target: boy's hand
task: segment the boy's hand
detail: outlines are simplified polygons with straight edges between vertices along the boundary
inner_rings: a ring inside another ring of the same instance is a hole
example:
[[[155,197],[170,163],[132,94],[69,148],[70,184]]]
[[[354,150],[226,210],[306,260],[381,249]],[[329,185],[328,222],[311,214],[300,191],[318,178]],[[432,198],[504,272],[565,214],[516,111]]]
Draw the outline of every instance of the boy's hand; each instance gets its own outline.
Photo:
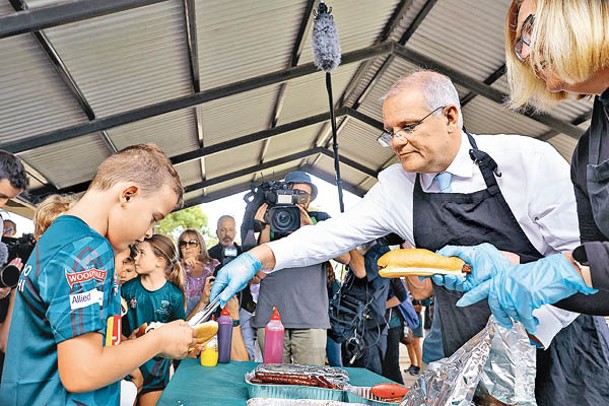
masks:
[[[189,348],[195,346],[196,342],[194,330],[190,327],[186,321],[182,320],[178,320],[165,324],[160,328],[156,329],[154,333],[160,336],[161,346],[161,351],[159,355],[166,358],[181,359],[185,358],[188,354]]]

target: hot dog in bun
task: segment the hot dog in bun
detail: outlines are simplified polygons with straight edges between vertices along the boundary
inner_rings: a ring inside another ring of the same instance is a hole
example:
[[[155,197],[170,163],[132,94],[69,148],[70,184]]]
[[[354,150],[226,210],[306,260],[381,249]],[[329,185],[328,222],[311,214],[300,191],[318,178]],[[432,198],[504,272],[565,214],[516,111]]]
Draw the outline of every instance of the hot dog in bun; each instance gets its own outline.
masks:
[[[425,249],[413,248],[411,249],[401,249],[388,252],[378,259],[377,263],[379,267],[379,273],[382,277],[393,278],[407,276],[430,276],[436,274],[454,274],[469,273],[471,268],[461,259],[454,257],[445,257]]]

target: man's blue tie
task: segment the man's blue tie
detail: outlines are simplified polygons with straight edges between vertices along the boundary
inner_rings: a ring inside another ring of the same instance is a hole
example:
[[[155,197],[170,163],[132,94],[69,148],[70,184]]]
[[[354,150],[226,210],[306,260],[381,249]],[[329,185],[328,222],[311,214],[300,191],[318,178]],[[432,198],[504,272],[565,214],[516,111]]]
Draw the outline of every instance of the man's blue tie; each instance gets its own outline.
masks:
[[[434,179],[437,183],[439,188],[442,193],[447,193],[451,192],[451,188],[452,174],[448,172],[441,172],[436,175]]]

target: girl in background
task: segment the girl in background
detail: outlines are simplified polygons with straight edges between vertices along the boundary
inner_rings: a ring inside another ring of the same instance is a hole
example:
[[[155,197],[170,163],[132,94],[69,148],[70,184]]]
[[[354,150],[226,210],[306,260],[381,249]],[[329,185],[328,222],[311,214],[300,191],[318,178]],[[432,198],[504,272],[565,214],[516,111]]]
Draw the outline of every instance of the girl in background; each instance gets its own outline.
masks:
[[[175,246],[169,238],[161,235],[156,234],[138,244],[138,254],[136,260],[136,270],[138,277],[122,285],[121,289],[123,298],[127,301],[128,311],[123,318],[123,334],[129,337],[133,335],[142,324],[156,322],[167,323],[174,320],[186,318],[185,312],[182,269]],[[168,382],[171,363],[170,359],[159,357],[155,357],[140,367],[144,380],[143,387],[138,398],[138,404],[143,406],[156,404]]]
[[[184,279],[186,298],[186,314],[190,316],[201,301],[203,290],[205,286],[206,280],[209,276],[213,275],[215,268],[219,265],[219,261],[210,257],[207,250],[204,240],[200,232],[194,229],[187,229],[179,236],[178,241],[180,260],[184,269]]]

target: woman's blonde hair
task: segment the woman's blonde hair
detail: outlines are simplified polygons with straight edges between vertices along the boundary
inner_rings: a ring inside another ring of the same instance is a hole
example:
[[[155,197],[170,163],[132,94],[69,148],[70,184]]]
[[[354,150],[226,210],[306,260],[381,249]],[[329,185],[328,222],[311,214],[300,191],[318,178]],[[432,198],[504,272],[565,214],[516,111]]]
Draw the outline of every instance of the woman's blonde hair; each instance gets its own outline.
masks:
[[[196,239],[199,243],[200,248],[201,246],[201,252],[198,260],[204,264],[208,264],[213,262],[213,258],[211,258],[209,254],[207,249],[206,244],[202,235],[198,230],[194,229],[185,229],[180,235],[178,239],[178,246],[185,236],[188,239]],[[178,248],[180,260],[183,260],[182,250]]]
[[[49,227],[57,217],[69,210],[74,204],[78,202],[78,199],[76,195],[57,195],[51,195],[44,199],[38,206],[35,211],[33,220],[35,229],[34,230],[34,237],[37,241],[41,236]]]
[[[165,273],[167,280],[179,288],[182,293],[185,306],[186,304],[185,285],[183,271],[175,244],[174,244],[170,238],[160,234],[155,234],[150,237],[145,239],[145,242],[149,243],[155,255],[164,259],[167,264],[165,269]]]
[[[183,189],[179,175],[163,151],[157,146],[153,144],[140,144],[127,147],[117,153],[113,154],[103,161],[88,189],[106,190],[120,182],[131,181],[137,183],[144,194],[149,194],[157,191],[166,186],[175,192],[178,198],[177,207],[181,207],[183,203]]]
[[[589,0],[568,1],[562,0],[533,0],[536,5],[535,20],[531,39],[529,59],[524,63],[519,60],[514,52],[518,15],[523,0],[513,0],[509,9],[506,20],[506,59],[507,75],[511,90],[511,95],[508,105],[512,108],[521,108],[528,105],[541,110],[546,110],[556,103],[569,97],[576,98],[565,92],[553,93],[547,90],[545,82],[536,76],[536,70],[550,69],[565,83],[578,83],[588,79],[597,72],[609,67],[609,5],[607,1]]]

